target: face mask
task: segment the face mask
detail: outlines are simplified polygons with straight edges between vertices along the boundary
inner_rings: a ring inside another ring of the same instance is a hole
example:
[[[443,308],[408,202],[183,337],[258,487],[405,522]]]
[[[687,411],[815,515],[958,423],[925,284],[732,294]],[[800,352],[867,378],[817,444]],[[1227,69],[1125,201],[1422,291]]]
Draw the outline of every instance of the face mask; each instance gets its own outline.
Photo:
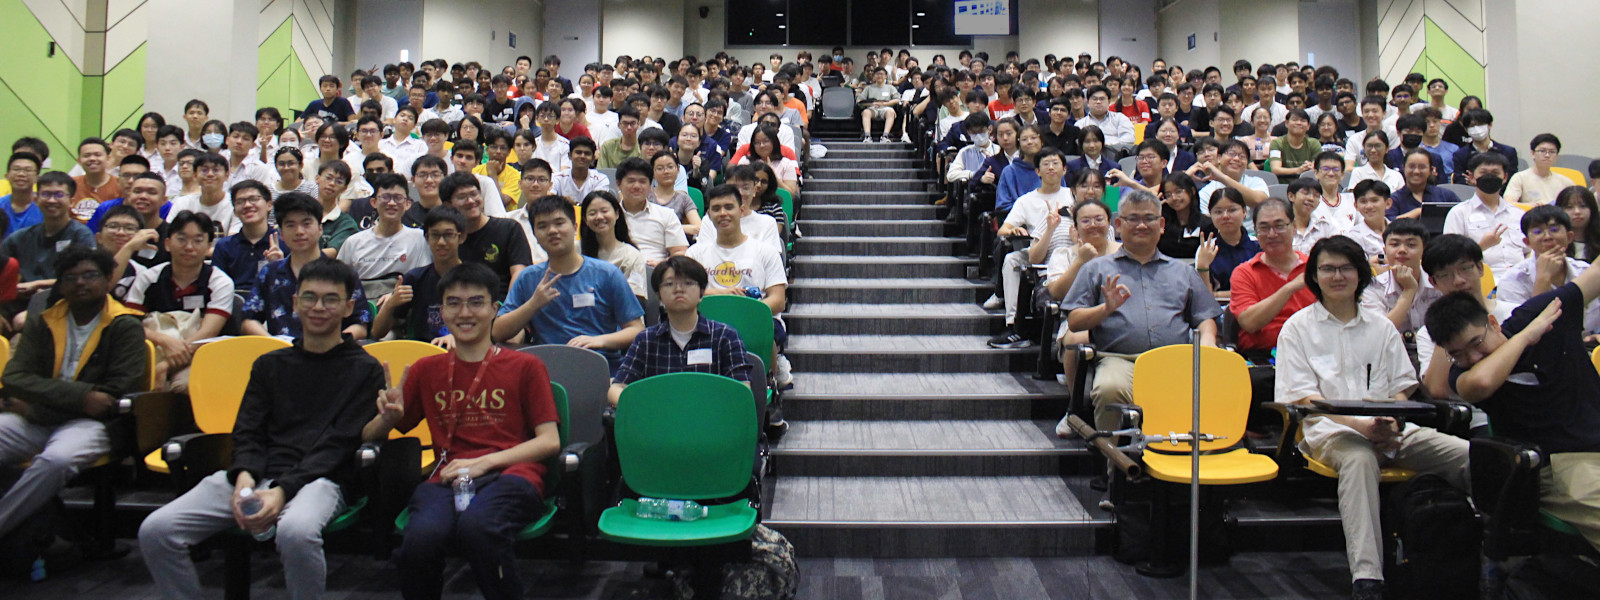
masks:
[[[1422,138],[1422,136],[1418,134],[1406,134],[1402,136],[1401,142],[1402,146],[1409,148],[1414,148],[1420,145]]]
[[[1476,142],[1480,142],[1488,138],[1490,128],[1486,125],[1478,125],[1467,128],[1467,132],[1470,138]]]
[[[217,149],[222,147],[224,140],[224,135],[216,133],[209,133],[202,135],[202,143],[206,148]]]
[[[970,136],[973,144],[980,147],[984,147],[988,145],[990,141],[989,134],[985,133],[977,133]]]
[[[1504,185],[1504,180],[1498,176],[1491,175],[1477,178],[1476,183],[1476,188],[1481,192],[1487,194],[1499,194]]]
[[[843,57],[842,55],[837,54],[833,55],[832,60],[836,63],[842,61]]]

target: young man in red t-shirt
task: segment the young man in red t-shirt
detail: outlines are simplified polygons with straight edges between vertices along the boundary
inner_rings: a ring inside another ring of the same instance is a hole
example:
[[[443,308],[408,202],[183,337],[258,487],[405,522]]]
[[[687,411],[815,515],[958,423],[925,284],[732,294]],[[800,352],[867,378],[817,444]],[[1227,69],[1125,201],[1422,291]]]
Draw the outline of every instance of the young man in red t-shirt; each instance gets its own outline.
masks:
[[[384,440],[392,428],[408,432],[426,417],[441,467],[414,491],[400,555],[402,594],[409,599],[441,597],[445,548],[453,545],[469,562],[481,592],[488,598],[519,598],[524,595],[513,548],[516,533],[539,516],[544,490],[545,460],[559,452],[558,418],[545,365],[537,357],[493,346],[490,335],[499,280],[491,269],[478,263],[465,263],[445,274],[440,283],[442,317],[456,344],[450,353],[420,359],[407,370],[401,388],[378,393],[378,414],[363,430],[364,440]],[[455,510],[452,484],[464,472],[473,479],[475,494],[464,511]]]

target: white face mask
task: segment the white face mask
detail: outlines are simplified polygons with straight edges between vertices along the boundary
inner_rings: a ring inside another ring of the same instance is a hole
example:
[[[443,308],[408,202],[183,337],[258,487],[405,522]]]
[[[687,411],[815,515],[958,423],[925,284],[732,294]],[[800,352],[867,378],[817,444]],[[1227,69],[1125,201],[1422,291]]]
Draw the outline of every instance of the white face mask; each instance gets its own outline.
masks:
[[[973,144],[979,147],[986,147],[990,141],[989,134],[985,133],[977,133],[971,135],[971,140]]]
[[[1487,125],[1476,125],[1466,129],[1469,136],[1473,141],[1480,142],[1488,138],[1490,127]]]

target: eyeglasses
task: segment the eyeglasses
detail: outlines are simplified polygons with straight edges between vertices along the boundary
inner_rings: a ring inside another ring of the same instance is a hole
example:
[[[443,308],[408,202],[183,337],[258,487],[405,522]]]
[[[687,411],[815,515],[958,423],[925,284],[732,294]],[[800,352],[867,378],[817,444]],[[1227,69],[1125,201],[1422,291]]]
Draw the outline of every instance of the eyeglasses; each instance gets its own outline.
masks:
[[[1334,275],[1345,276],[1354,275],[1357,271],[1356,265],[1346,264],[1344,265],[1328,265],[1320,266],[1316,269],[1320,276],[1336,276]]]
[[[315,293],[308,292],[297,295],[296,299],[299,306],[306,309],[314,308],[320,305],[327,308],[336,308],[346,299],[342,296],[337,294],[330,294],[319,296]]]
[[[1335,166],[1319,167],[1318,170],[1320,172],[1330,174],[1337,174],[1342,173],[1343,170],[1342,167]]]
[[[1147,225],[1152,225],[1159,221],[1162,217],[1155,214],[1137,215],[1125,214],[1118,217],[1121,220],[1132,226]]]
[[[105,224],[102,229],[115,233],[126,233],[128,234],[135,233],[140,229],[137,225],[125,224]]]
[[[1293,226],[1288,222],[1277,222],[1279,223],[1258,224],[1256,230],[1259,234],[1266,235],[1271,235],[1283,233],[1290,230]]]
[[[1546,149],[1537,149],[1532,152],[1536,155],[1543,156],[1554,156],[1558,154],[1558,150]]]
[[[1082,226],[1101,225],[1107,223],[1108,219],[1102,215],[1090,216],[1077,219],[1078,224]]]
[[[663,280],[659,288],[668,289],[687,289],[698,288],[699,284],[692,280]]]
[[[443,172],[431,171],[419,172],[413,175],[413,179],[421,181],[441,180],[444,176]]]
[[[464,306],[474,311],[480,311],[489,307],[493,302],[484,296],[474,296],[466,299],[455,297],[446,298],[442,304],[443,309],[452,312],[459,312]]]
[[[1233,215],[1242,212],[1241,208],[1237,206],[1229,206],[1225,207],[1213,207],[1211,211],[1212,215]]]
[[[64,191],[60,191],[58,192],[39,192],[36,194],[39,199],[44,200],[66,200],[70,195]]]
[[[399,204],[407,200],[409,198],[404,194],[381,194],[374,197],[379,203],[394,204]]]
[[[66,284],[83,283],[91,283],[105,279],[106,275],[99,271],[88,271],[77,274],[66,274],[58,275],[57,279],[58,283]]]
[[[194,237],[173,235],[168,239],[173,243],[182,247],[200,247],[208,244],[209,240],[203,237]]]
[[[531,176],[533,177],[524,177],[523,181],[542,185],[551,183],[552,179],[549,177]]]
[[[433,243],[457,240],[459,233],[451,232],[449,233],[429,233],[426,237],[429,242],[435,242]]]
[[[1156,155],[1146,154],[1137,155],[1136,162],[1155,162],[1161,159]]]

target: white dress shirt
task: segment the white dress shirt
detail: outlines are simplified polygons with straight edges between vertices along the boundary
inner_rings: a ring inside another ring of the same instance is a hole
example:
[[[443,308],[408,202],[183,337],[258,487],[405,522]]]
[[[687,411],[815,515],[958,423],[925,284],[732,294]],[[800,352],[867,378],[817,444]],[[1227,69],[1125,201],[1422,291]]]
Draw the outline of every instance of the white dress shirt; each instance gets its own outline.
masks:
[[[1123,113],[1108,110],[1104,117],[1098,118],[1089,113],[1074,124],[1080,129],[1090,125],[1095,125],[1103,131],[1106,145],[1135,145],[1135,134],[1133,124]]]
[[[1483,250],[1485,264],[1489,266],[1497,276],[1506,273],[1524,259],[1527,249],[1520,227],[1520,220],[1525,211],[1501,200],[1496,209],[1489,208],[1483,201],[1480,194],[1475,194],[1472,198],[1464,201],[1451,208],[1446,217],[1443,232],[1465,235],[1476,242],[1499,225],[1505,225],[1499,244]]]
[[[1318,301],[1286,319],[1278,338],[1275,375],[1275,401],[1288,403],[1313,395],[1332,400],[1388,399],[1415,386],[1418,381],[1398,330],[1381,312],[1362,308],[1350,322],[1341,322]],[[1318,446],[1332,436],[1352,429],[1323,417],[1310,417],[1303,426],[1302,449]],[[1406,424],[1407,430],[1415,428],[1415,424]]]
[[[1495,298],[1498,302],[1513,306],[1519,306],[1537,294],[1533,292],[1534,285],[1537,274],[1537,256],[1529,256],[1504,273],[1497,273]],[[1585,334],[1600,331],[1600,299],[1589,303],[1584,309],[1584,330]],[[1567,281],[1574,280],[1591,265],[1587,262],[1566,257]]]

